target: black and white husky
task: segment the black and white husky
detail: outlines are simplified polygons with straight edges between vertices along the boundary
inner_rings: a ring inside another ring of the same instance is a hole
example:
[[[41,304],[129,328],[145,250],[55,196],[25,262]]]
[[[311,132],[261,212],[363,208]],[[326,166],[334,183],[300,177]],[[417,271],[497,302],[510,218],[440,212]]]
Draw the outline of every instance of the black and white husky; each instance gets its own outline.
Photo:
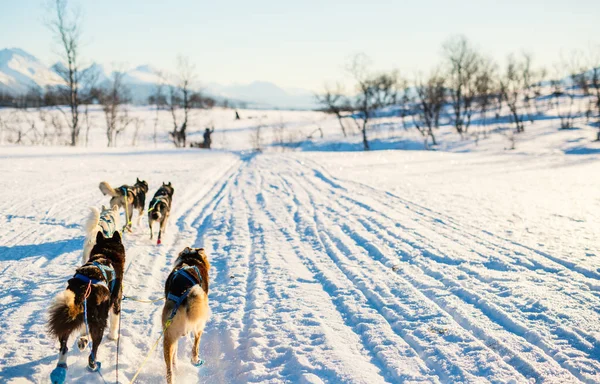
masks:
[[[116,189],[112,188],[109,183],[104,181],[99,184],[99,188],[103,194],[112,196],[110,203],[110,207],[116,205],[120,208],[124,208],[126,213],[126,222],[124,228],[125,229],[131,230],[131,222],[134,208],[138,210],[138,225],[139,225],[145,205],[145,198],[148,191],[148,183],[137,178],[134,186],[123,185]]]
[[[49,309],[48,329],[50,334],[58,339],[60,345],[59,360],[56,367],[52,372],[50,377],[52,384],[59,384],[64,383],[67,371],[67,344],[70,335],[76,331],[86,330],[80,337],[78,345],[81,350],[88,346],[87,333],[91,336],[91,352],[88,359],[88,369],[95,372],[100,368],[100,364],[96,359],[99,346],[111,311],[109,338],[114,340],[118,339],[118,324],[121,306],[122,284],[125,260],[125,253],[120,234],[116,231],[111,238],[107,238],[99,231],[96,236],[96,242],[91,251],[91,256],[87,262],[76,270],[76,274],[68,280],[67,287],[64,291],[58,294]]]
[[[174,189],[169,181],[168,185],[163,182],[162,186],[156,192],[149,205],[148,220],[150,231],[150,239],[153,239],[153,231],[152,227],[154,222],[160,222],[160,227],[158,237],[157,244],[161,244],[161,238],[162,234],[165,230],[170,213],[171,206]]]
[[[104,205],[100,211],[96,207],[92,207],[85,226],[85,232],[86,236],[84,246],[82,258],[82,264],[85,264],[88,260],[92,249],[96,242],[96,237],[98,232],[103,233],[104,237],[111,238],[115,231],[117,231],[119,227],[119,219],[118,206],[114,205],[111,209],[106,209]]]

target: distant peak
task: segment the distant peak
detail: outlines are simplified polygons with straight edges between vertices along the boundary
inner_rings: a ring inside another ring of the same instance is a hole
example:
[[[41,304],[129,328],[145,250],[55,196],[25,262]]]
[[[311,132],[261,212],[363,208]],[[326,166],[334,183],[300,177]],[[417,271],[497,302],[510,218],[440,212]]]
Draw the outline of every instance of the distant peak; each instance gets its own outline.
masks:
[[[22,49],[18,48],[6,48],[1,50],[0,51],[0,61],[7,61],[11,59],[14,55],[17,55],[31,61],[39,61],[36,57],[27,52]]]
[[[155,68],[150,65],[146,64],[147,65],[141,65],[135,68],[134,67],[134,71],[144,72],[151,73],[155,73],[157,72]]]

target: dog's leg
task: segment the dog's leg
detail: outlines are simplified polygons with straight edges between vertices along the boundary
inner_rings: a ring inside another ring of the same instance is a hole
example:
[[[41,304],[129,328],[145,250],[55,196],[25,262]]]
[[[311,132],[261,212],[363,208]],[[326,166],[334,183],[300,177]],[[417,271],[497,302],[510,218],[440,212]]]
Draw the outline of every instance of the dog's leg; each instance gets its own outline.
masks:
[[[159,240],[160,240],[163,233],[165,233],[168,219],[169,214],[166,214],[162,219],[160,223]]]
[[[100,364],[97,360],[97,353],[99,346],[101,342],[104,331],[104,326],[100,326],[92,323],[90,326],[90,335],[92,339],[92,351],[88,359],[88,369],[92,371],[98,370]]]
[[[108,338],[111,340],[115,341],[119,338],[118,331],[118,327],[120,315],[120,313],[116,313],[116,312],[117,311],[113,310],[110,315],[110,325]]]
[[[151,241],[153,238],[153,233],[152,226],[153,222],[150,218],[149,221],[150,237]]]
[[[175,350],[176,344],[176,338],[170,332],[166,332],[164,336],[163,344],[164,358],[166,366],[166,378],[167,384],[172,384],[173,364]]]
[[[128,213],[127,223],[129,232],[132,232],[132,227],[133,209],[134,208],[133,204],[129,204],[128,206],[129,208],[127,213]]]
[[[89,335],[87,335],[85,327],[85,325],[82,325],[80,329],[79,336],[77,343],[77,348],[78,346],[79,351],[83,351],[87,347]]]
[[[141,224],[142,217],[144,208],[142,207],[143,208],[139,208],[138,210],[139,216],[138,214],[137,226],[140,226]]]
[[[195,333],[195,338],[193,347],[192,352],[192,356],[191,361],[193,365],[198,366],[202,365],[203,361],[199,358],[199,350],[200,340],[204,330],[200,330]]]
[[[68,340],[68,336],[60,338],[60,348],[59,359],[59,363],[62,363],[66,365],[67,361],[67,357],[68,349],[67,344]]]
[[[52,371],[50,376],[50,380],[52,384],[60,384],[64,383],[66,379],[67,367],[67,357],[68,349],[67,345],[68,339],[68,335],[59,338],[60,345],[59,358],[56,368]]]

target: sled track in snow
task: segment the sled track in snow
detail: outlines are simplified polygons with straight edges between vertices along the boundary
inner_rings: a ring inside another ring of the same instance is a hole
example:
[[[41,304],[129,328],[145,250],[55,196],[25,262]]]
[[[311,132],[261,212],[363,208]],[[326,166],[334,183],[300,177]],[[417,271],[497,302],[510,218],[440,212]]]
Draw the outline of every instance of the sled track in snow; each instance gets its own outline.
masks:
[[[268,319],[282,314],[272,311],[270,302],[283,302],[271,286],[275,268],[270,263],[283,248],[287,251],[286,262],[303,265],[312,276],[310,280],[318,283],[348,327],[360,341],[358,351],[385,381],[420,380],[462,381],[493,380],[511,377],[519,381],[530,379],[563,382],[577,381],[594,382],[598,367],[598,341],[592,333],[540,313],[533,307],[529,313],[502,295],[501,289],[489,289],[490,279],[472,266],[496,269],[524,269],[533,274],[540,273],[561,285],[570,284],[588,287],[587,277],[523,246],[475,229],[395,196],[353,182],[351,191],[343,186],[346,182],[335,180],[317,166],[285,157],[258,156],[246,165],[246,169],[238,174],[230,198],[221,201],[240,216],[227,222],[228,241],[238,243],[241,238],[247,244],[241,252],[243,264],[226,261],[231,270],[240,267],[245,283],[238,285],[240,302],[238,331],[229,343],[238,346],[228,352],[240,361],[228,377],[254,381],[274,379],[272,375],[261,376],[249,375],[248,371],[274,370],[278,364],[258,365],[260,339],[269,339]],[[460,258],[460,252],[472,253],[481,258],[498,257],[498,265]],[[567,297],[594,308],[595,293],[588,290],[584,297]],[[335,370],[321,375],[343,381],[343,375]],[[264,241],[265,233],[280,239],[275,246]],[[261,304],[267,315],[260,318],[254,313]],[[215,252],[215,257],[227,257],[228,248]],[[239,228],[242,235],[240,239],[233,235]],[[406,365],[414,368],[407,375]],[[213,245],[221,241],[215,236]]]

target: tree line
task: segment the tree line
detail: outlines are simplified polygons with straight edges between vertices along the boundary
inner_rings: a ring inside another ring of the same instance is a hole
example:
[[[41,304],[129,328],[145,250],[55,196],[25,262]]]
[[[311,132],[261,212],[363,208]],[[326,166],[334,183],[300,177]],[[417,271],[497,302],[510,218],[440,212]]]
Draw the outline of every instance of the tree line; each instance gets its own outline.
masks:
[[[575,109],[575,100],[584,98],[585,102],[585,116],[589,122],[594,116],[598,132],[596,140],[600,140],[600,47],[587,53],[575,53],[555,64],[553,71],[540,67],[534,67],[531,54],[525,53],[509,55],[502,66],[483,54],[463,36],[454,36],[442,45],[442,62],[426,75],[418,74],[411,79],[403,78],[397,71],[373,72],[369,70],[368,58],[362,54],[356,55],[346,67],[355,84],[353,90],[347,93],[339,83],[334,87],[327,87],[316,97],[323,110],[336,116],[344,138],[348,135],[347,121],[351,120],[361,134],[364,149],[369,150],[369,123],[387,107],[393,107],[405,129],[414,128],[424,137],[426,147],[437,144],[436,135],[442,115],[461,138],[469,138],[475,115],[479,125],[485,126],[498,121],[504,107],[507,111],[507,117],[517,134],[525,131],[525,121],[532,122],[551,108],[555,109],[561,129],[571,129],[578,113]],[[490,119],[489,113],[494,113],[494,118]]]

